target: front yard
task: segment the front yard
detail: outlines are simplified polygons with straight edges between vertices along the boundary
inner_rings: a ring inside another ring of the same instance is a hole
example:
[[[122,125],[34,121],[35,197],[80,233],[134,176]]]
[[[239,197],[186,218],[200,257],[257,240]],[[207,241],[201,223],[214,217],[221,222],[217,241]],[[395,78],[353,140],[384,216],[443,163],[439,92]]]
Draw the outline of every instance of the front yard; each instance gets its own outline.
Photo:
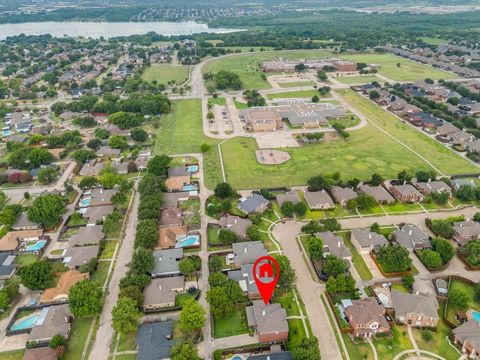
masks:
[[[82,357],[82,355],[88,335],[93,319],[91,318],[87,318],[85,319],[76,319],[73,323],[70,336],[68,340],[67,347],[67,353],[66,360],[80,360]]]

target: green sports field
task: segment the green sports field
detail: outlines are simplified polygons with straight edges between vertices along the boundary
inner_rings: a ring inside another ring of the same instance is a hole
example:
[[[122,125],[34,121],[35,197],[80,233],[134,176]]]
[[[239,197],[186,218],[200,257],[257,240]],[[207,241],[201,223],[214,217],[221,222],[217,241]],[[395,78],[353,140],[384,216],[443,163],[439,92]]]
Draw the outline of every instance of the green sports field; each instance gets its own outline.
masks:
[[[346,84],[363,84],[370,83],[374,81],[381,83],[383,82],[383,80],[376,76],[372,75],[367,75],[369,76],[343,76],[337,77],[334,79],[341,83]]]
[[[142,76],[143,80],[151,82],[156,79],[159,84],[166,84],[170,81],[175,81],[176,84],[180,84],[187,80],[189,75],[189,66],[185,66],[181,65],[180,66],[165,64],[155,64],[147,68],[146,68]]]

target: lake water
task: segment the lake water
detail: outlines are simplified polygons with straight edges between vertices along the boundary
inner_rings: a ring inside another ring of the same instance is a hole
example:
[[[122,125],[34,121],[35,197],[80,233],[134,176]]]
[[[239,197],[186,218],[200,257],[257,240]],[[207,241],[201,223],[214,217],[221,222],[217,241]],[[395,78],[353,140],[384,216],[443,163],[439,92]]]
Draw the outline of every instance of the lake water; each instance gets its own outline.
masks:
[[[214,33],[227,33],[241,30],[221,28],[209,28],[207,24],[202,24],[191,21],[186,22],[36,22],[12,24],[0,24],[0,40],[4,40],[7,36],[14,36],[22,34],[29,35],[35,35],[50,34],[55,37],[61,37],[67,35],[73,37],[85,37],[98,38],[103,37],[108,38],[120,36],[125,36],[143,34],[150,32],[155,32],[161,35],[186,35],[203,32]]]

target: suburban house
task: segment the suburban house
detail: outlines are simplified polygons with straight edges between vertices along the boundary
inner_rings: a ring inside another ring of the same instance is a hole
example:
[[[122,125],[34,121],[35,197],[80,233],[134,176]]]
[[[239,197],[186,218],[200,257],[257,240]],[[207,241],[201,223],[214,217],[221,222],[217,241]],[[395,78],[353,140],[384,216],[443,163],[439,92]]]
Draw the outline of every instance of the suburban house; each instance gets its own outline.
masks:
[[[279,350],[278,348],[278,352],[274,352],[272,349],[270,353],[266,354],[250,355],[247,360],[293,360],[293,358],[292,354],[288,351],[281,351],[281,347]]]
[[[165,180],[165,186],[168,192],[175,192],[182,191],[185,185],[188,185],[190,182],[190,174],[187,175],[177,176],[170,177]]]
[[[433,193],[448,193],[450,198],[452,196],[452,192],[451,187],[444,182],[442,181],[431,181],[427,182],[418,182],[414,184],[417,189],[424,195],[429,195]]]
[[[99,162],[93,160],[84,164],[80,170],[79,173],[80,176],[98,176],[104,168],[105,167],[105,163],[99,161]]]
[[[62,255],[63,259],[63,263],[70,269],[79,269],[83,265],[89,263],[92,259],[96,259],[98,255],[99,251],[99,245],[94,245],[92,246],[74,247],[65,249]]]
[[[185,166],[173,166],[168,168],[168,177],[188,176],[190,176],[190,174]]]
[[[359,191],[373,197],[378,203],[385,204],[391,204],[395,202],[395,200],[393,196],[382,186],[381,185],[377,186],[371,186],[367,184],[364,184],[359,186]]]
[[[460,187],[465,186],[470,186],[476,188],[476,184],[473,179],[458,178],[456,179],[452,179],[452,185],[454,190],[456,191],[460,189]]]
[[[465,144],[468,142],[473,141],[475,140],[475,136],[462,130],[461,130],[450,135],[450,140],[452,144],[457,146],[462,149],[463,149]]]
[[[393,236],[397,244],[409,250],[431,248],[430,236],[426,233],[419,227],[417,225],[409,224],[405,224],[399,229],[394,231]]]
[[[96,224],[101,223],[105,220],[106,216],[114,212],[115,208],[114,205],[107,205],[105,206],[99,206],[89,207],[84,210],[85,211],[81,210],[80,212],[85,220],[87,220],[87,224]]]
[[[179,240],[187,236],[188,231],[187,226],[169,226],[165,227],[160,227],[158,231],[159,231],[159,237],[158,242],[155,249],[165,249],[174,248]]]
[[[173,321],[167,321],[165,322],[157,322],[141,324],[138,328],[136,335],[136,342],[138,351],[136,357],[137,360],[165,360],[170,358],[171,349],[176,343],[173,339]]]
[[[348,201],[354,199],[358,198],[358,194],[352,189],[348,187],[344,188],[337,186],[332,186],[330,190],[331,193],[336,202],[342,206],[346,206]]]
[[[40,303],[44,304],[58,302],[67,301],[70,288],[78,282],[89,278],[89,273],[82,273],[76,270],[70,270],[62,274],[60,278],[56,287],[46,289],[42,294],[40,298]]]
[[[221,216],[219,223],[220,227],[224,228],[233,232],[240,238],[243,239],[247,237],[247,229],[253,224],[249,219],[245,219],[240,217],[227,214],[226,216]]]
[[[276,199],[280,207],[286,202],[290,202],[294,204],[301,202],[301,199],[298,193],[298,191],[294,190],[290,190],[292,191],[289,191],[284,194],[280,194],[276,195]]]
[[[369,338],[376,334],[382,333],[386,333],[390,331],[390,327],[385,317],[386,310],[383,306],[378,304],[375,298],[371,297],[358,300],[352,300],[350,305],[344,308],[346,316],[353,330],[353,337],[360,337]]]
[[[152,311],[168,307],[175,307],[175,302],[176,294],[181,293],[185,291],[185,282],[183,276],[174,276],[170,277],[153,279],[146,287],[144,291],[144,300],[143,305],[144,311]]]
[[[424,328],[427,327],[436,327],[438,320],[438,303],[435,296],[430,294],[412,294],[393,290],[391,292],[393,308],[395,312],[395,318],[396,322],[401,324]]]
[[[453,225],[454,235],[453,233],[453,238],[459,245],[463,246],[468,242],[472,240],[478,239],[480,236],[480,223],[475,221],[467,220],[465,221],[455,222]]]
[[[400,201],[404,203],[412,203],[424,201],[424,197],[416,188],[409,184],[405,184],[403,185],[392,185],[389,189],[392,194]]]
[[[119,149],[114,149],[109,146],[101,146],[96,152],[96,156],[99,157],[106,157],[110,158],[113,157],[117,157],[121,154],[121,150]]]
[[[256,213],[256,212],[260,213],[266,210],[270,202],[260,194],[255,193],[247,198],[241,198],[237,206],[240,211],[247,215],[252,213]]]
[[[19,247],[22,242],[37,241],[42,237],[43,233],[43,229],[37,229],[35,230],[11,231],[4,235],[0,240],[0,252],[13,252],[17,251]]]
[[[248,326],[256,329],[257,335],[258,333],[260,343],[267,343],[282,342],[288,340],[288,325],[286,312],[279,303],[269,304],[264,304],[263,300],[254,300],[252,303],[253,305],[246,308]]]
[[[72,316],[70,312],[68,304],[63,304],[61,305],[51,306],[42,308],[39,321],[38,319],[35,325],[31,330],[28,336],[28,342],[33,342],[37,344],[48,344],[55,335],[61,335],[66,339],[68,339],[70,332],[72,320]]]
[[[255,241],[251,242],[241,242],[232,244],[232,249],[235,256],[234,260],[236,268],[241,268],[242,265],[249,264],[253,264],[259,257],[266,256],[267,252],[262,242],[260,241]]]
[[[182,210],[181,210],[177,208],[169,208],[161,210],[159,224],[161,226],[179,226],[183,225],[183,223]]]
[[[347,260],[351,260],[352,256],[351,252],[345,244],[342,237],[336,235],[329,231],[317,233],[314,235],[319,238],[323,241],[323,256],[325,257],[331,255]]]
[[[377,251],[381,247],[384,245],[388,245],[389,243],[385,237],[381,234],[373,232],[368,229],[355,229],[351,231],[351,241],[358,253],[363,254],[368,254],[373,251]]]
[[[468,358],[474,359],[478,359],[480,356],[480,325],[475,319],[471,319],[453,329],[453,333],[454,343],[462,345],[462,352],[467,355]]]
[[[103,225],[90,225],[84,226],[79,228],[75,234],[70,237],[69,242],[69,246],[81,246],[88,245],[99,244],[101,239],[103,239],[105,235],[103,232]]]
[[[10,278],[15,274],[16,268],[15,262],[16,256],[17,255],[6,253],[0,253],[0,280],[5,280]]]
[[[26,349],[23,357],[22,360],[57,360],[58,358],[58,354],[56,349],[53,349],[49,347],[38,347],[40,348],[36,348]]]
[[[12,227],[12,230],[33,230],[41,228],[40,224],[33,222],[29,220],[26,212],[23,212],[18,216],[16,221]]]
[[[154,278],[158,277],[162,277],[175,276],[180,274],[179,265],[180,260],[183,258],[183,248],[174,248],[176,249],[158,250],[153,252],[155,260],[155,264],[154,268],[151,272],[151,276]]]
[[[320,210],[331,209],[335,207],[334,202],[330,195],[324,190],[314,192],[306,191],[305,190],[304,195],[305,199],[310,209],[315,210]]]
[[[448,122],[445,122],[443,125],[436,128],[436,135],[441,138],[446,138],[450,135],[454,133],[459,131],[459,129],[455,126],[452,124]]]
[[[238,282],[241,289],[247,294],[250,299],[260,299],[260,293],[254,279],[253,272],[253,264],[245,264],[241,266],[240,270],[234,270],[228,272],[228,278],[233,281]]]
[[[181,203],[190,199],[190,193],[188,192],[177,192],[173,193],[164,193],[163,196],[163,203],[162,208],[174,208],[178,206],[180,202]]]
[[[85,191],[82,198],[80,201],[80,207],[98,206],[111,205],[112,203],[112,197],[119,192],[119,187],[115,187],[111,189],[96,188],[86,192]]]

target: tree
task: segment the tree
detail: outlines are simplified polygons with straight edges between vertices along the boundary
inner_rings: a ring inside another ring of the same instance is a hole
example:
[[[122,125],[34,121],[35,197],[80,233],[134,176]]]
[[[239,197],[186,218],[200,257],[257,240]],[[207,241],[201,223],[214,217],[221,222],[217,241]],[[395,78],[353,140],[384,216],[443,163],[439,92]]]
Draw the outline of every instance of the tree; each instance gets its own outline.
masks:
[[[373,173],[371,179],[370,184],[373,186],[377,186],[381,185],[384,180],[382,176],[377,173]]]
[[[415,279],[413,275],[406,275],[402,277],[402,282],[407,289],[411,290],[413,289],[413,285],[415,281]]]
[[[53,277],[51,268],[50,263],[45,260],[42,260],[20,268],[20,277],[23,285],[28,288],[32,290],[40,290],[48,288],[51,284]]]
[[[54,335],[50,341],[49,346],[50,348],[55,349],[59,348],[61,346],[65,346],[66,344],[66,340],[62,335],[58,334],[56,335]]]
[[[308,338],[303,336],[301,343],[295,347],[292,351],[292,355],[294,360],[318,360],[321,358],[318,343],[318,339],[314,335]]]
[[[79,149],[81,150],[76,150],[71,156],[73,160],[74,160],[79,164],[83,164],[87,162],[87,161],[96,157],[96,155],[91,151],[83,149]]]
[[[330,180],[321,175],[319,175],[309,179],[307,182],[308,186],[308,191],[314,192],[317,191],[323,190],[327,190],[331,187],[332,183]]]
[[[204,326],[206,317],[206,313],[202,306],[198,302],[191,298],[186,300],[179,315],[179,321],[182,331],[188,332],[192,332],[200,329]]]
[[[97,150],[101,146],[102,142],[101,140],[97,138],[94,138],[88,141],[90,142],[87,143],[87,147],[93,150]]]
[[[142,310],[143,307],[144,295],[140,288],[137,286],[131,285],[121,289],[119,294],[119,298],[125,297],[128,298],[132,299],[136,302],[138,310]]]
[[[198,258],[198,257],[191,256],[189,257],[184,257],[180,260],[179,264],[179,268],[180,272],[186,275],[191,275],[197,271],[200,270],[201,264],[201,263]]]
[[[130,286],[137,286],[143,291],[146,286],[150,283],[151,279],[150,275],[144,274],[139,275],[137,274],[127,273],[127,275],[120,280],[120,284],[119,285],[120,289],[123,289]]]
[[[370,101],[371,100],[376,100],[381,97],[380,96],[380,95],[377,90],[372,90],[369,94]]]
[[[148,134],[144,129],[140,128],[135,128],[130,131],[130,135],[132,139],[133,140],[137,142],[145,142],[148,138]]]
[[[330,231],[332,232],[339,231],[341,230],[341,226],[339,222],[334,218],[327,218],[329,219],[325,219],[319,220],[320,225],[323,225],[324,231]]]
[[[158,224],[156,220],[147,219],[149,220],[144,220],[137,223],[136,229],[135,240],[135,247],[142,247],[148,249],[153,249],[158,241]]]
[[[317,221],[311,220],[310,222],[303,226],[302,225],[301,231],[305,233],[313,235],[314,234],[323,230],[323,226],[318,223]]]
[[[440,256],[443,264],[447,263],[453,258],[455,254],[455,250],[452,244],[448,241],[444,239],[434,238],[431,242],[434,249]]]
[[[373,223],[370,227],[370,231],[377,233],[380,233],[380,225],[377,222]]]
[[[449,292],[448,296],[448,300],[452,305],[460,308],[464,308],[467,306],[468,302],[468,298],[467,294],[463,291],[459,289],[451,289]]]
[[[157,155],[155,156],[149,160],[148,165],[148,173],[158,176],[163,176],[167,174],[168,166],[170,163],[172,159],[166,155]]]
[[[314,95],[311,100],[312,103],[318,103],[319,101],[320,100],[318,95]]]
[[[47,194],[38,197],[34,200],[32,206],[28,209],[27,213],[29,220],[43,225],[44,228],[50,228],[57,225],[61,215],[65,211],[64,207],[66,202],[64,197],[58,194]]]
[[[98,181],[96,177],[92,176],[86,176],[81,179],[78,185],[80,189],[84,190],[93,188],[94,187],[98,185]]]
[[[294,211],[294,204],[290,201],[286,201],[282,204],[281,208],[281,212],[283,213],[283,215],[289,218],[293,217]]]
[[[346,273],[349,267],[348,262],[339,257],[331,255],[328,255],[324,261],[322,269],[325,274],[333,276],[338,276],[338,275]]]
[[[73,285],[69,292],[69,306],[72,313],[75,317],[80,318],[90,317],[99,314],[102,309],[102,296],[103,294],[101,285],[97,282],[87,280],[83,280]]]
[[[311,237],[311,238],[307,240],[307,245],[308,253],[309,253],[312,260],[320,260],[323,256],[323,244],[322,240],[316,237]]]
[[[301,217],[305,215],[307,211],[307,207],[305,203],[301,201],[295,204],[294,205],[294,211],[297,216]]]
[[[415,175],[417,182],[427,182],[430,180],[435,180],[436,178],[436,173],[433,171],[429,172],[425,171],[417,171]]]
[[[408,250],[401,246],[385,245],[380,248],[378,253],[378,257],[389,270],[391,272],[398,272],[405,271],[409,269],[411,265],[411,260],[409,256]]]
[[[253,225],[250,225],[247,229],[247,236],[253,241],[259,241],[261,237],[260,232],[257,226]]]
[[[136,301],[127,297],[123,297],[118,299],[116,306],[112,309],[112,321],[114,329],[121,334],[125,334],[137,330],[138,322],[141,316],[141,314],[137,307]]]
[[[170,359],[173,360],[201,360],[201,359],[198,355],[197,349],[190,343],[180,343],[171,348]]]
[[[222,270],[223,266],[223,262],[221,257],[217,255],[213,255],[211,256],[210,257],[208,263],[209,268],[211,272],[218,272]]]
[[[209,285],[213,288],[218,286],[222,287],[226,287],[226,286],[229,281],[228,277],[223,273],[221,272],[210,273],[208,280]]]
[[[215,196],[221,199],[225,199],[230,197],[234,195],[234,192],[232,188],[229,184],[224,182],[225,183],[219,183],[215,188],[214,193],[215,191]]]
[[[109,140],[109,146],[114,149],[126,150],[128,147],[128,138],[122,135],[112,135]]]
[[[295,284],[296,279],[296,275],[294,270],[291,265],[290,260],[286,256],[282,255],[274,255],[275,260],[279,263],[280,273],[277,285],[278,284],[279,288],[286,292],[292,289]]]
[[[407,183],[411,183],[412,177],[410,174],[408,174],[406,170],[402,170],[399,174],[398,172],[398,183],[400,184]]]
[[[221,242],[227,244],[231,244],[239,240],[236,234],[230,230],[226,229],[221,229],[218,234],[218,237]]]
[[[440,255],[440,254],[435,251],[431,250],[422,250],[418,253],[420,258],[427,268],[436,268],[441,266],[442,264],[442,259]]]
[[[211,288],[207,292],[206,297],[208,302],[209,302],[212,313],[214,316],[218,316],[220,317],[233,312],[234,308],[234,302],[232,302],[227,292],[225,287],[217,286]]]
[[[440,205],[445,205],[448,201],[450,197],[450,195],[448,192],[444,191],[442,192],[432,192],[431,195],[434,202]]]
[[[51,167],[46,167],[40,169],[37,175],[39,182],[43,184],[47,184],[51,183],[58,178],[59,175],[57,170]]]
[[[467,185],[461,185],[459,189],[455,192],[456,197],[461,200],[465,202],[470,202],[476,199],[476,194],[475,189],[473,186]]]
[[[322,70],[318,70],[317,75],[320,81],[324,82],[328,80],[328,78],[326,72]]]
[[[200,147],[200,151],[205,154],[205,153],[209,152],[209,151],[211,147],[212,146],[206,143],[202,143]]]
[[[134,252],[131,264],[130,265],[130,270],[133,272],[131,273],[140,275],[149,273],[153,269],[155,265],[155,259],[151,251],[142,247],[137,247]]]
[[[366,194],[364,193],[360,193],[356,199],[357,205],[358,208],[362,210],[366,210],[370,209],[375,206],[376,206],[377,203],[374,197]]]

